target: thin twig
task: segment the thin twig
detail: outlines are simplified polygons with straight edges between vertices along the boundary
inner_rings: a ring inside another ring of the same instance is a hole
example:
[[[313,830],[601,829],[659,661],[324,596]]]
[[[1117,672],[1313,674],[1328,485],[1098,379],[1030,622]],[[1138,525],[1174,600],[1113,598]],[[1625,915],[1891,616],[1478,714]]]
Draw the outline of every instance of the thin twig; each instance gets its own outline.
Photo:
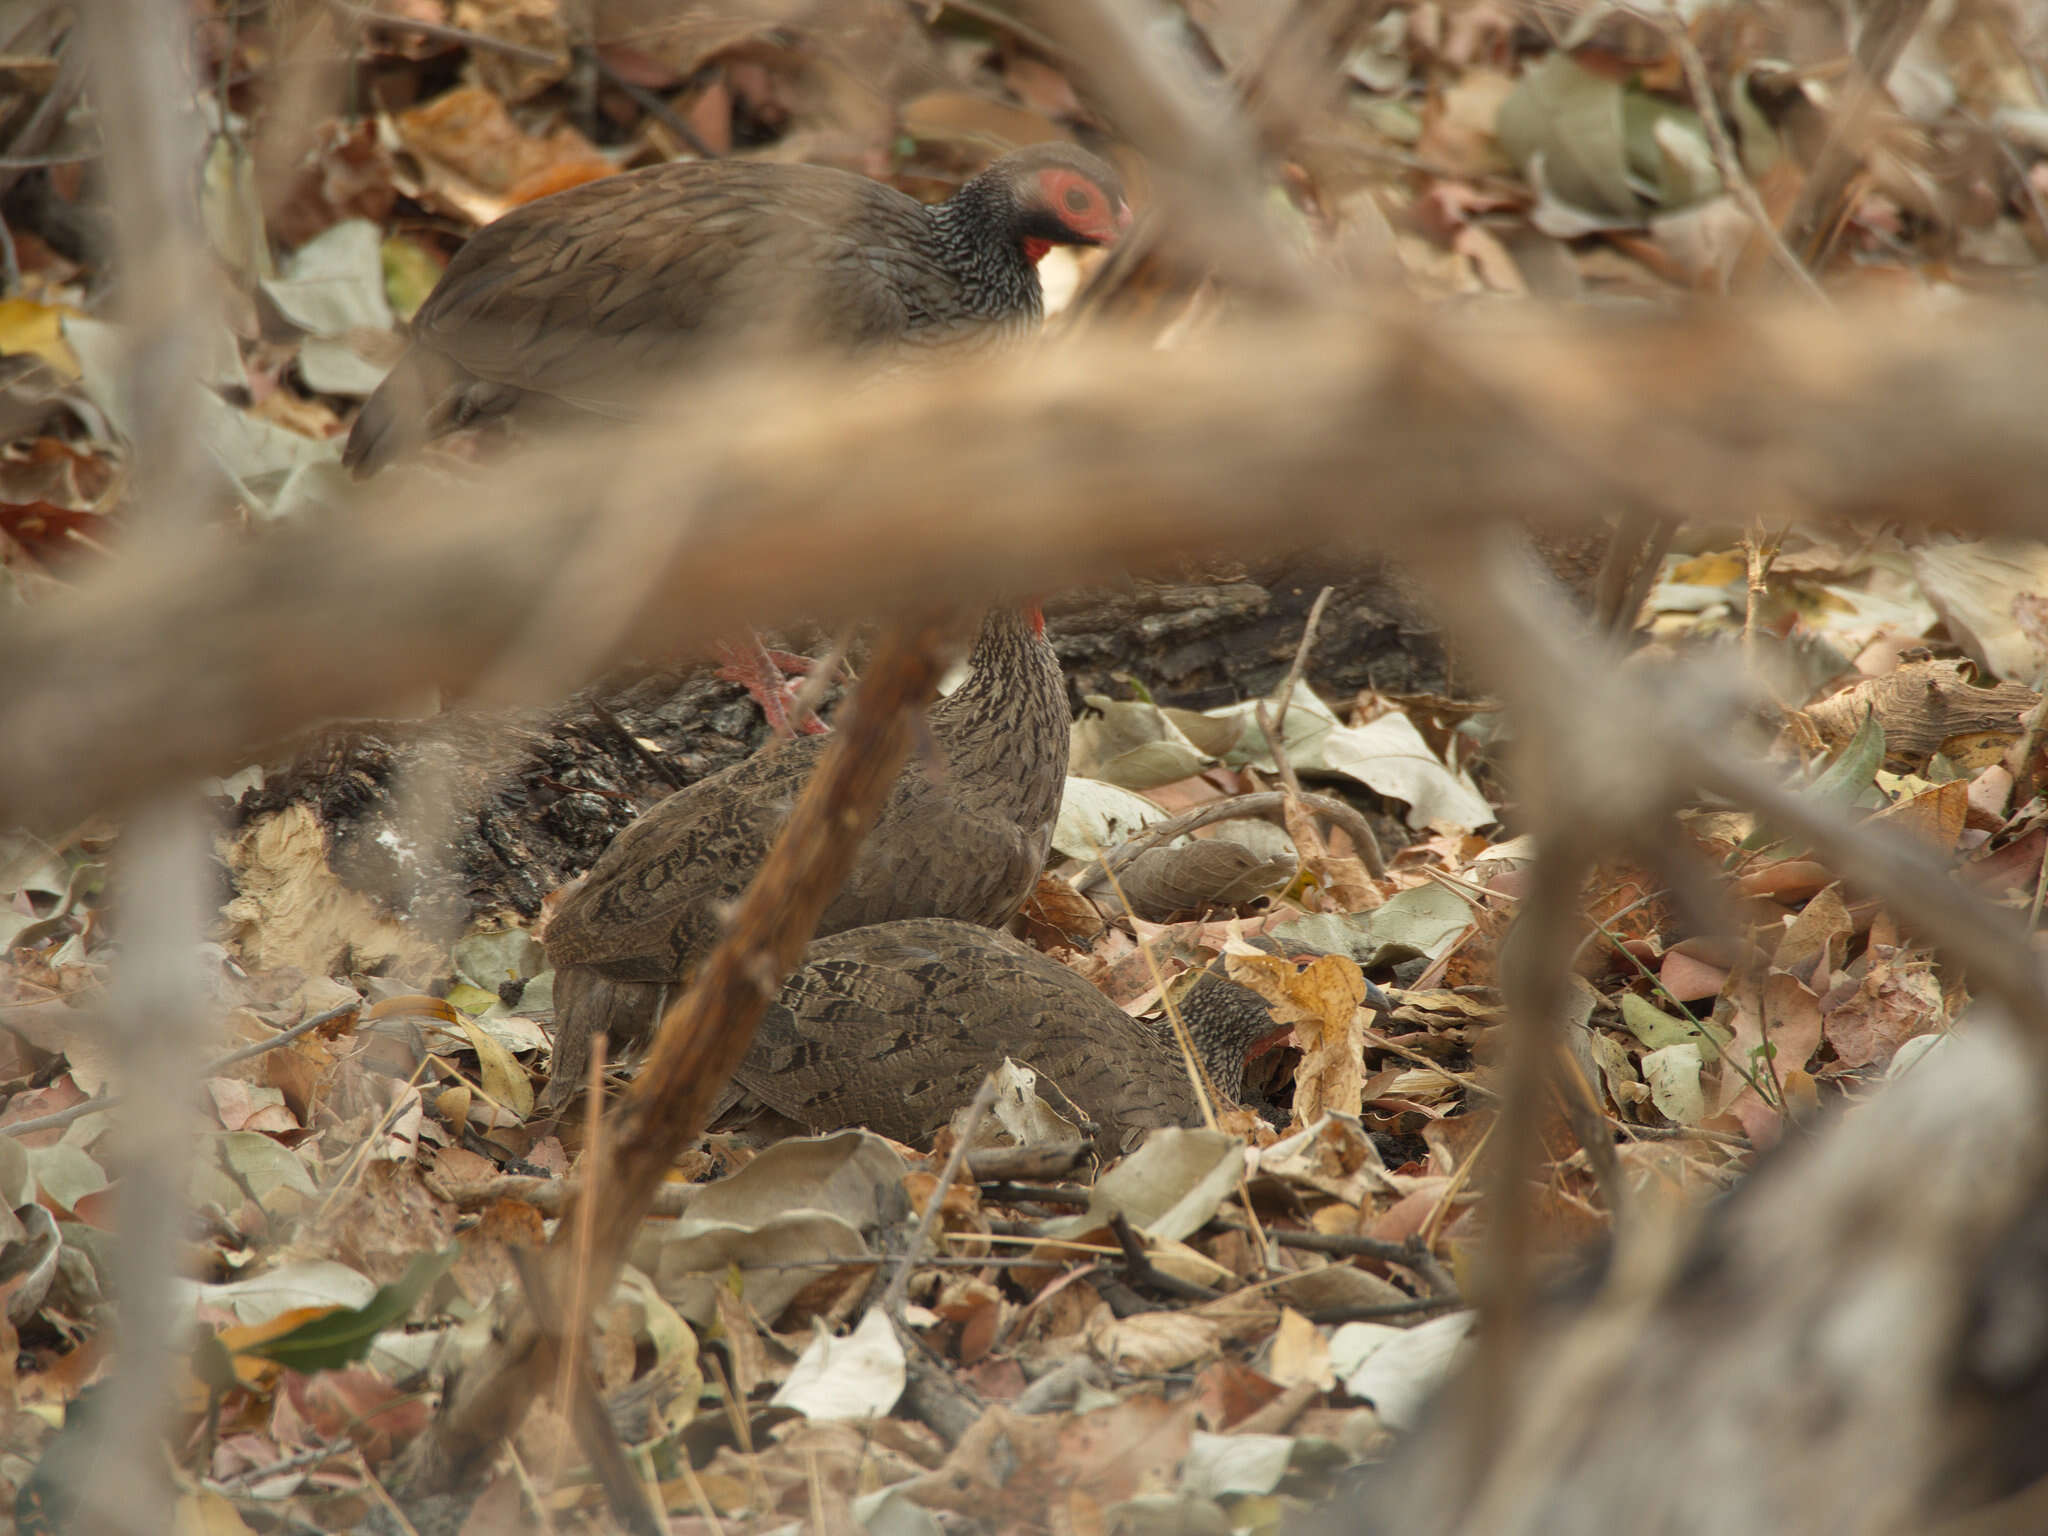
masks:
[[[1616,955],[1632,966],[1649,985],[1667,1001],[1698,1036],[1707,1041],[1723,1064],[1736,1073],[1763,1099],[1770,1103],[1770,1096],[1755,1076],[1753,1069],[1730,1053],[1719,1036],[1684,1003],[1677,999],[1658,975],[1607,926],[1607,922],[1596,918],[1589,920],[1594,931],[1610,945]]]
[[[1565,1037],[1557,1040],[1557,1088],[1564,1113],[1588,1161],[1611,1218],[1620,1219],[1626,1207],[1629,1194],[1599,1088],[1589,1080]]]
[[[1802,267],[1809,271],[1821,269],[1842,225],[1846,202],[1863,154],[1866,139],[1886,94],[1885,82],[1927,12],[1931,0],[1876,0],[1861,12],[1862,30],[1855,47],[1856,72],[1843,103],[1831,121],[1829,135],[1782,227],[1786,245],[1803,258]]]
[[[1824,305],[1830,302],[1817,281],[1784,241],[1741,161],[1740,152],[1730,139],[1707,66],[1692,40],[1685,19],[1674,6],[1663,18],[1648,17],[1660,26],[1679,58],[1693,101],[1725,187],[1734,195],[1775,260],[1801,290]]]
[[[387,1514],[405,1536],[422,1536],[417,1528],[370,1466],[366,1457],[359,1447],[351,1447],[360,1473]]]
[[[352,1441],[340,1441],[335,1443],[314,1447],[278,1461],[251,1468],[222,1479],[201,1479],[206,1487],[227,1494],[252,1487],[258,1483],[353,1452],[357,1449]]]
[[[1269,1228],[1270,1239],[1279,1246],[1309,1252],[1374,1259],[1412,1269],[1437,1299],[1461,1304],[1456,1283],[1419,1237],[1396,1241],[1355,1234],[1307,1232]],[[1234,1222],[1219,1220],[1209,1223],[1216,1230],[1247,1232],[1251,1229]]]
[[[1465,1193],[1485,1151],[1502,1122],[1497,1117],[1481,1134],[1476,1142],[1454,1169],[1418,1231],[1418,1239],[1425,1251],[1432,1252],[1451,1211]]]
[[[150,786],[229,768],[316,717],[379,713],[396,692],[431,685],[472,697],[481,672],[521,699],[545,697],[555,682],[494,666],[508,641],[531,635],[580,658],[562,692],[617,655],[701,648],[715,635],[801,616],[831,624],[904,588],[968,596],[1000,580],[1040,590],[1085,581],[1119,563],[1140,569],[1170,550],[1249,551],[1246,497],[1270,498],[1286,512],[1260,535],[1361,544],[1466,543],[1479,513],[1563,523],[1620,494],[1684,516],[1781,497],[1792,483],[1814,516],[1921,517],[1928,485],[1942,485],[1949,517],[1977,530],[2039,531],[2048,444],[2019,406],[2042,376],[2048,322],[2035,315],[1944,314],[1940,328],[1857,326],[1804,308],[1798,315],[1717,313],[1709,325],[1647,319],[1582,332],[1530,315],[1506,347],[1480,323],[1300,327],[1249,322],[1172,355],[1117,351],[1099,338],[1024,376],[991,366],[943,382],[891,378],[809,409],[823,369],[693,395],[698,419],[615,441],[593,432],[520,460],[518,484],[491,473],[426,519],[400,484],[341,532],[313,521],[255,541],[195,541],[23,615],[1,611],[0,792],[16,821],[57,826],[129,802]],[[598,524],[613,529],[609,609],[552,602],[558,571]],[[1361,475],[1391,488],[1368,527],[1354,516]],[[942,512],[917,485],[974,484],[976,496]],[[1569,413],[1542,377],[1578,379]],[[1845,457],[1817,445],[1852,440],[1883,450]],[[808,556],[785,572],[774,554],[795,546]],[[759,515],[718,517],[715,506],[744,503]],[[1259,410],[1246,412],[1246,379],[1259,380]],[[1752,445],[1768,429],[1770,473]],[[636,576],[617,597],[620,564]]]
[[[1284,791],[1263,791],[1205,804],[1152,825],[1110,850],[1105,863],[1099,860],[1075,878],[1075,888],[1084,893],[1105,881],[1111,871],[1119,873],[1144,853],[1198,829],[1226,820],[1267,818],[1283,812],[1287,798]],[[1385,872],[1384,860],[1369,824],[1353,807],[1333,797],[1306,793],[1299,796],[1302,805],[1319,819],[1326,820],[1350,837],[1368,871],[1377,877]]]
[[[1752,519],[1743,541],[1745,560],[1745,599],[1742,644],[1744,658],[1753,673],[1760,672],[1760,661],[1758,636],[1761,608],[1767,589],[1766,562],[1764,552],[1764,530],[1760,519]]]
[[[983,1194],[987,1199],[1004,1203],[1025,1202],[1085,1207],[1092,1201],[1092,1189],[1082,1185],[1047,1185],[1006,1180],[982,1180]]]
[[[687,1454],[677,1456],[678,1473],[712,1536],[725,1536],[725,1529],[698,1478]]]
[[[359,999],[304,1020],[270,1039],[245,1046],[216,1059],[199,1069],[201,1078],[215,1076],[230,1067],[278,1049],[336,1020],[361,1011],[364,1005]],[[123,1103],[122,1096],[100,1095],[61,1111],[23,1121],[0,1125],[0,1134],[15,1136],[67,1126],[91,1114],[117,1107]]]
[[[99,145],[65,151],[55,151],[33,156],[19,157],[0,156],[0,170],[30,170],[95,161],[104,156],[104,150]]]
[[[1703,1140],[1744,1152],[1754,1151],[1750,1138],[1741,1135],[1697,1126],[1676,1125],[1670,1126],[1644,1126],[1609,1117],[1609,1126],[1634,1139],[1646,1141]]]
[[[1273,726],[1276,733],[1269,741],[1277,741],[1284,727],[1294,691],[1301,679],[1326,606],[1335,589],[1327,585],[1320,589],[1304,621],[1303,631],[1287,673],[1275,699],[1273,711]]]
[[[922,708],[936,688],[939,633],[929,626],[885,630],[874,662],[770,853],[734,910],[724,935],[687,990],[661,1021],[643,1068],[628,1091],[606,1150],[603,1201],[583,1197],[596,1212],[589,1267],[591,1295],[607,1294],[668,1167],[701,1132],[711,1107],[751,1045],[756,1023],[785,976],[797,964],[823,910],[842,884],[904,764]],[[518,1424],[554,1375],[558,1333],[528,1312],[509,1321],[491,1354],[464,1374],[434,1425],[407,1452],[408,1485],[424,1491],[459,1486],[470,1479]],[[575,1223],[567,1219],[558,1227],[546,1261],[566,1275]]]
[[[1354,1306],[1341,1306],[1314,1310],[1307,1314],[1310,1321],[1322,1326],[1330,1326],[1357,1321],[1376,1321],[1458,1309],[1466,1304],[1454,1294],[1421,1298],[1404,1302]]]
[[[324,0],[330,11],[362,28],[399,32],[495,53],[505,57],[544,68],[564,68],[568,62],[565,56],[512,41],[469,31],[450,25],[370,10],[346,0]]]
[[[843,631],[834,641],[825,655],[813,661],[802,682],[792,696],[789,707],[792,720],[798,723],[818,720],[817,708],[838,677],[851,643],[851,634]]]
[[[1178,1004],[1167,985],[1167,980],[1150,941],[1140,936],[1136,943],[1159,998],[1207,1129],[1217,1130],[1215,1103],[1220,1096]],[[1105,856],[1097,849],[1096,864],[1108,881],[1119,907],[1136,929],[1137,920],[1133,907]]]
[[[676,765],[664,756],[653,751],[625,726],[612,709],[601,700],[593,699],[589,705],[593,716],[617,737],[634,757],[672,788],[683,788],[686,781]]]
[[[884,1314],[901,1327],[904,1301],[912,1269],[922,1253],[938,1220],[945,1198],[960,1170],[968,1147],[983,1117],[993,1105],[997,1090],[994,1074],[985,1076],[961,1121],[951,1150],[919,1221],[881,1299]]]
[[[703,1360],[719,1392],[721,1405],[747,1471],[751,1492],[756,1508],[766,1510],[772,1503],[752,1433],[751,1421],[734,1385],[715,1355],[704,1355]]]
[[[1119,1211],[1112,1216],[1109,1224],[1124,1259],[1125,1277],[1133,1286],[1146,1286],[1178,1299],[1200,1304],[1220,1300],[1224,1293],[1161,1271],[1154,1265],[1125,1213]]]
[[[359,998],[316,1014],[284,1030],[274,1037],[239,1048],[215,1059],[202,1069],[203,1076],[216,1075],[230,1067],[281,1048],[320,1028],[363,1010],[365,1003]]]
[[[599,74],[675,135],[691,152],[703,160],[716,160],[721,158],[674,108],[656,93],[630,80],[605,58],[601,50],[591,46],[586,52]]]
[[[1282,784],[1288,793],[1298,800],[1302,794],[1302,787],[1285,744],[1284,727],[1293,695],[1302,675],[1325,606],[1334,589],[1325,585],[1319,592],[1305,620],[1302,635],[1270,713],[1263,699],[1255,705],[1255,713]],[[1322,850],[1301,850],[1305,856]]]
[[[1302,793],[1300,781],[1293,767],[1277,724],[1263,699],[1254,704],[1255,717],[1265,738],[1268,752],[1274,762],[1276,774],[1288,795],[1298,800]]]

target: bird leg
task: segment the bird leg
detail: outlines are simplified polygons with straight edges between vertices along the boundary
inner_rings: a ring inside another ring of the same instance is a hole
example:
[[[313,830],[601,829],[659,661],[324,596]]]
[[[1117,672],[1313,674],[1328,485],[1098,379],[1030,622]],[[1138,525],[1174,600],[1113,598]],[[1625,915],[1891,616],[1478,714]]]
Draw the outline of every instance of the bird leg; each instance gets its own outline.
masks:
[[[755,699],[775,736],[787,739],[799,733],[818,734],[827,729],[806,704],[793,714],[791,707],[795,694],[785,679],[785,674],[801,675],[810,671],[812,664],[808,658],[769,649],[755,632],[748,630],[743,641],[719,641],[716,650],[721,662],[717,676],[739,684]]]

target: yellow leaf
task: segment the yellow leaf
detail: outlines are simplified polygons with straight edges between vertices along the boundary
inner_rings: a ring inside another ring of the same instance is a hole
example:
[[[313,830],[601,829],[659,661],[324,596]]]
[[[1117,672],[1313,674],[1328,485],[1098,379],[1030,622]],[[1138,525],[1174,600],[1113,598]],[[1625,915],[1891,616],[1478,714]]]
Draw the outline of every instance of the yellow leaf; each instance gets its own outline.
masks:
[[[0,355],[32,354],[40,358],[67,381],[78,379],[80,372],[78,361],[62,335],[61,324],[65,315],[77,316],[79,312],[67,306],[47,306],[28,299],[16,297],[0,300]]]
[[[251,1529],[229,1501],[219,1494],[204,1491],[181,1496],[177,1502],[173,1527],[176,1536],[253,1536]]]
[[[523,1119],[532,1111],[534,1095],[531,1080],[506,1048],[482,1028],[466,1018],[461,1020],[461,1025],[479,1059],[481,1085],[485,1094]]]
[[[1361,1002],[1366,984],[1357,963],[1342,955],[1323,955],[1298,972],[1292,961],[1268,955],[1226,954],[1226,970],[1231,979],[1252,989],[1273,1006],[1276,1021],[1293,1023],[1304,1054],[1296,1069],[1294,1125],[1307,1125],[1325,1113],[1360,1114],[1364,1080]]]
[[[402,994],[385,999],[374,1005],[365,1016],[367,1022],[394,1018],[421,1017],[432,1018],[451,1025],[457,1024],[461,1021],[455,1009],[445,1000],[425,994]]]

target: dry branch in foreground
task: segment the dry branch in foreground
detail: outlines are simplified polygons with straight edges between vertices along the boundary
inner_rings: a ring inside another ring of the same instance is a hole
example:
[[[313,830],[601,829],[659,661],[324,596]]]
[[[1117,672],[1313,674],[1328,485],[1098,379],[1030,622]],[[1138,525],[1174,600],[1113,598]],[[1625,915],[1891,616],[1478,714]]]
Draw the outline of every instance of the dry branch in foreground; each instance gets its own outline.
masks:
[[[1721,1536],[1776,1531],[1992,1533],[2041,1529],[2039,1414],[2048,1386],[2040,1253],[2048,1218],[2048,1101],[2033,1056],[2008,1032],[1988,1023],[1945,1044],[1871,1106],[1769,1164],[1689,1233],[1668,1222],[1627,1229],[1589,1306],[1538,1308],[1529,1347],[1503,1372],[1470,1371],[1449,1389],[1430,1427],[1313,1528],[1419,1536],[1458,1532],[1568,1536],[1639,1529]],[[1483,1419],[1500,1425],[1481,1452],[1474,1435]]]
[[[693,394],[684,417],[644,432],[522,457],[476,487],[424,475],[409,496],[379,487],[380,505],[236,550],[196,545],[144,567],[132,561],[72,596],[0,622],[0,798],[15,821],[60,824],[183,776],[230,768],[309,723],[385,712],[426,686],[495,700],[553,698],[621,654],[701,649],[718,633],[800,617],[829,622],[889,608],[907,591],[1048,590],[1185,555],[1304,545],[1410,553],[1497,518],[1580,524],[1619,504],[1690,519],[1873,517],[2011,531],[2047,527],[2048,444],[2036,407],[2048,383],[2048,320],[2037,314],[1944,315],[1938,326],[1881,327],[1865,316],[1709,310],[1688,321],[1483,320],[1274,323],[1169,354],[1099,345],[942,380],[904,379],[851,395],[830,379],[759,378]]]
[[[585,1192],[563,1218],[547,1255],[548,1293],[554,1297],[608,1297],[628,1247],[674,1160],[701,1134],[718,1095],[749,1048],[760,1014],[800,958],[823,910],[842,882],[912,746],[918,711],[930,701],[939,675],[935,633],[898,629],[883,641],[837,735],[698,978],[662,1021],[646,1062],[626,1099],[600,1168],[585,1180]],[[404,1483],[408,1494],[432,1494],[472,1484],[554,1375],[563,1338],[582,1318],[537,1317],[529,1306],[486,1359],[463,1376],[433,1426],[411,1446]],[[587,1199],[597,1202],[582,1284],[575,1283],[578,1210]]]

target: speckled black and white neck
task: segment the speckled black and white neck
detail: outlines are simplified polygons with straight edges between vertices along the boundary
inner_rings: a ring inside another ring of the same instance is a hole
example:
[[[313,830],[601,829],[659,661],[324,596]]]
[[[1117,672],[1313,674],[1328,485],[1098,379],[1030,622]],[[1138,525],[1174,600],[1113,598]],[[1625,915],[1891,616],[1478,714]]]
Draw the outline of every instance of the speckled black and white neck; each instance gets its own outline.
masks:
[[[1009,178],[992,168],[969,181],[951,198],[929,209],[931,252],[960,282],[963,300],[984,323],[993,322],[1009,330],[1035,329],[1043,319],[1043,293],[1036,265],[1026,256],[1023,214]]]

